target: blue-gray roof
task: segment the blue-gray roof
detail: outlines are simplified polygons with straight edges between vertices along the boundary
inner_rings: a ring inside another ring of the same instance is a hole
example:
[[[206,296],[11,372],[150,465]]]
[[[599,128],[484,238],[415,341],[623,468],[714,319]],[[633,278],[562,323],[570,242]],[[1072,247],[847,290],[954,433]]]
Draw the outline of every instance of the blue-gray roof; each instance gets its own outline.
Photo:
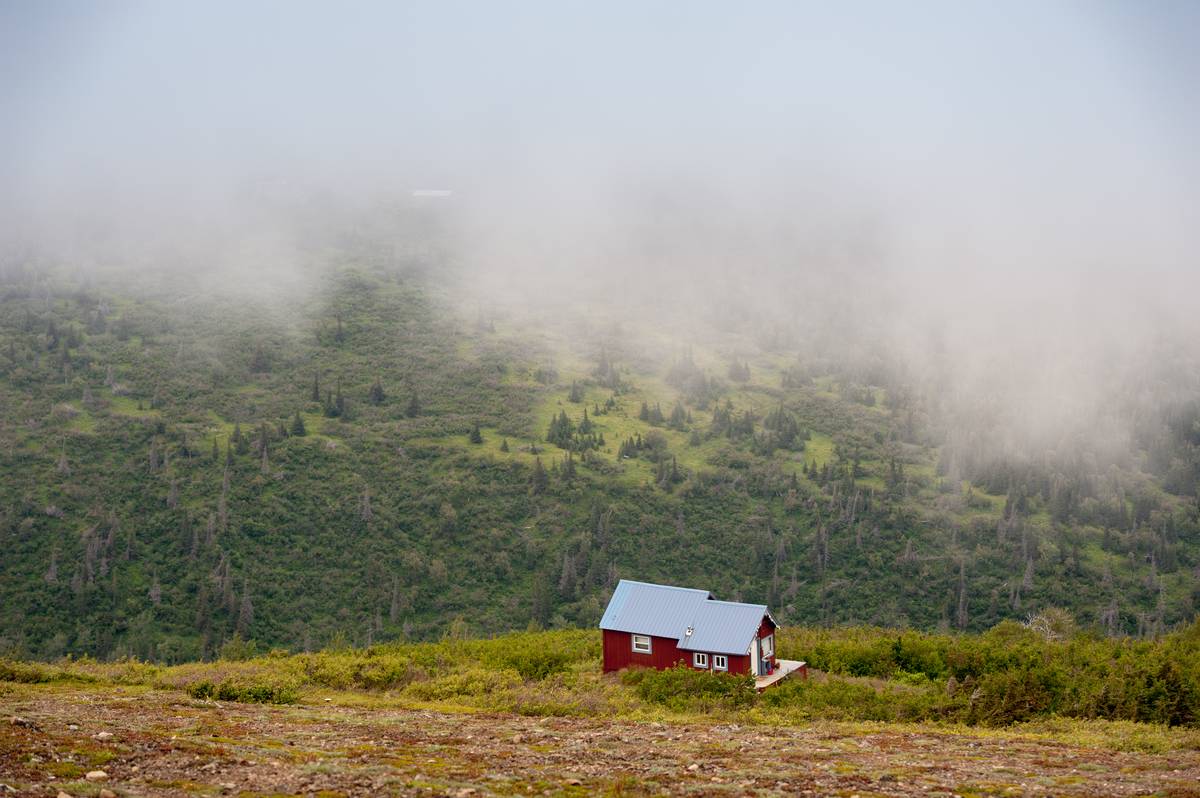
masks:
[[[698,605],[691,624],[693,635],[680,637],[679,647],[684,650],[737,654],[746,653],[757,634],[763,618],[768,613],[766,605],[716,601],[705,601]]]
[[[676,639],[681,650],[689,650],[740,655],[748,651],[764,616],[770,616],[765,605],[718,601],[707,591],[625,580],[620,580],[599,625],[603,629]]]
[[[618,584],[600,622],[601,629],[680,639],[684,633],[689,618],[694,614],[696,606],[712,597],[707,591],[646,583],[622,579]]]

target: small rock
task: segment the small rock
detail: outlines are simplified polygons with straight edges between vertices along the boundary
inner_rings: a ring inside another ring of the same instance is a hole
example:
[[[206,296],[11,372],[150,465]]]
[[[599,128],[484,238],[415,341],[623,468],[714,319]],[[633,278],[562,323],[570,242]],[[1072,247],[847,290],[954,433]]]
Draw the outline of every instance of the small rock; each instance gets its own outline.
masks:
[[[78,730],[79,726],[76,724],[69,724],[67,728],[69,729],[67,730]]]
[[[99,794],[99,798],[117,798],[117,794],[113,791],[106,788],[100,790]]]
[[[101,740],[106,740],[111,739],[114,735],[110,732],[105,731],[97,733],[95,736],[94,734],[94,739]]]
[[[14,726],[31,727],[34,725],[26,719],[16,716],[12,716],[10,719],[10,724]]]
[[[458,790],[456,794],[459,798],[468,798],[468,796],[474,795],[477,791],[473,788],[463,788]]]
[[[102,770],[95,770],[85,773],[85,780],[96,782],[108,780],[108,774]]]
[[[512,742],[516,744],[520,744],[524,742],[524,737],[520,734],[515,734],[512,738]]]
[[[688,771],[693,772],[698,771],[700,767],[698,763],[692,763],[687,768]]]
[[[575,778],[571,778],[566,780],[566,784],[570,786],[581,786],[583,782],[579,779]]]
[[[56,798],[72,798],[71,795],[63,791],[58,791]]]

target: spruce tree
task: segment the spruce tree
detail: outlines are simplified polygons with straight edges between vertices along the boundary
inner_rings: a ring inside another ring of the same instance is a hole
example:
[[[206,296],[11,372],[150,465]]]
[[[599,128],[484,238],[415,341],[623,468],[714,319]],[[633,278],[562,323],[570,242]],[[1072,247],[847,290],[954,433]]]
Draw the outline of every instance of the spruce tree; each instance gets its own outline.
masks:
[[[509,445],[506,438],[501,440],[502,442],[499,448],[501,452],[508,453],[510,450]]]
[[[538,495],[544,492],[548,484],[548,475],[540,459],[541,458],[535,457],[535,462],[531,478],[531,490],[534,495]]]
[[[249,452],[250,443],[248,437],[242,433],[239,423],[235,423],[235,427],[232,435],[231,440],[238,455],[244,455]]]
[[[295,413],[291,423],[291,435],[299,437],[307,435],[305,421],[298,410]]]
[[[320,403],[321,399],[320,383],[319,378],[319,371],[314,373],[314,377],[311,394],[311,401]]]
[[[470,433],[469,438],[470,442],[477,445],[484,443],[479,424],[475,423]]]
[[[370,390],[370,401],[375,405],[380,405],[385,401],[386,397],[383,387],[379,378],[377,377]]]
[[[416,392],[413,392],[406,407],[405,414],[408,418],[415,418],[419,416],[421,412],[421,404],[418,396]]]

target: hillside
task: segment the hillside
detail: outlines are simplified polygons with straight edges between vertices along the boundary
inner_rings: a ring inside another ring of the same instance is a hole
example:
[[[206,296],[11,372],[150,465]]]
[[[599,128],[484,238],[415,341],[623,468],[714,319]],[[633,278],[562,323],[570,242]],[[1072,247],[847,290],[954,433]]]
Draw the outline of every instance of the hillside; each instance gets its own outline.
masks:
[[[1055,606],[1102,634],[1152,636],[1192,620],[1200,598],[1200,406],[1193,396],[1156,407],[1119,406],[1135,432],[1124,450],[1100,446],[1017,452],[990,446],[985,431],[958,428],[938,393],[877,352],[858,353],[810,327],[783,328],[697,309],[700,322],[682,333],[674,319],[549,303],[522,307],[471,296],[456,273],[349,238],[311,255],[292,285],[215,284],[189,272],[78,270],[32,259],[7,261],[0,274],[0,655],[53,659],[65,654],[180,662],[213,656],[234,634],[263,646],[307,651],[333,644],[440,638],[453,621],[479,635],[532,627],[592,626],[618,576],[702,586],[725,598],[767,602],[785,624],[869,623],[900,628],[981,630]]]

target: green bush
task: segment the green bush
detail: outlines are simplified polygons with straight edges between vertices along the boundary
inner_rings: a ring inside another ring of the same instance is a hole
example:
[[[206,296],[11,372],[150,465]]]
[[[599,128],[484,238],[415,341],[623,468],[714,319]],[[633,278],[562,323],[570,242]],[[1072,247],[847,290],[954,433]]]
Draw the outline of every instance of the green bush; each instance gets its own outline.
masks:
[[[836,679],[821,681],[789,678],[764,692],[762,699],[767,707],[788,709],[803,718],[822,718],[838,720],[869,720],[880,721],[896,719],[896,709],[888,698],[870,686]]]
[[[476,697],[492,694],[512,689],[521,684],[521,677],[514,671],[505,669],[501,670],[488,670],[480,668],[471,668],[465,671],[449,674],[427,681],[411,683],[405,690],[405,695],[422,700],[444,700],[467,696]]]
[[[411,658],[397,653],[370,650],[356,651],[351,650],[304,655],[302,659],[302,669],[306,680],[315,685],[337,689],[354,689],[383,690],[401,688],[416,680],[425,678],[425,670],[413,662]]]
[[[49,670],[40,665],[20,662],[6,659],[0,659],[0,681],[4,681],[24,683],[43,683],[52,681],[54,676]]]
[[[1052,715],[1184,725],[1200,725],[1200,621],[1156,641],[1105,638],[1075,631],[1070,637],[1040,632],[1037,626],[1004,621],[981,635],[933,634],[864,627],[825,629],[784,629],[779,636],[780,656],[806,660],[815,669],[846,676],[869,676],[916,689],[928,684],[932,697],[941,689],[950,700],[914,701],[912,692],[897,692],[889,699],[902,705],[899,715],[917,713],[915,719],[938,717],[977,724],[1004,725]],[[786,688],[782,692],[800,689],[811,695],[842,688]],[[867,717],[873,712],[868,701],[861,713]]]
[[[293,704],[298,698],[295,688],[289,685],[260,683],[240,684],[227,679],[216,684],[209,681],[203,681],[187,686],[187,692],[194,698],[205,700],[217,700],[233,702],[269,704]]]
[[[635,684],[637,693],[642,700],[663,705],[679,711],[700,711],[713,708],[734,709],[747,708],[755,703],[758,696],[754,689],[753,676],[703,671],[681,665],[667,670],[657,670],[639,669],[628,672],[627,683]]]

